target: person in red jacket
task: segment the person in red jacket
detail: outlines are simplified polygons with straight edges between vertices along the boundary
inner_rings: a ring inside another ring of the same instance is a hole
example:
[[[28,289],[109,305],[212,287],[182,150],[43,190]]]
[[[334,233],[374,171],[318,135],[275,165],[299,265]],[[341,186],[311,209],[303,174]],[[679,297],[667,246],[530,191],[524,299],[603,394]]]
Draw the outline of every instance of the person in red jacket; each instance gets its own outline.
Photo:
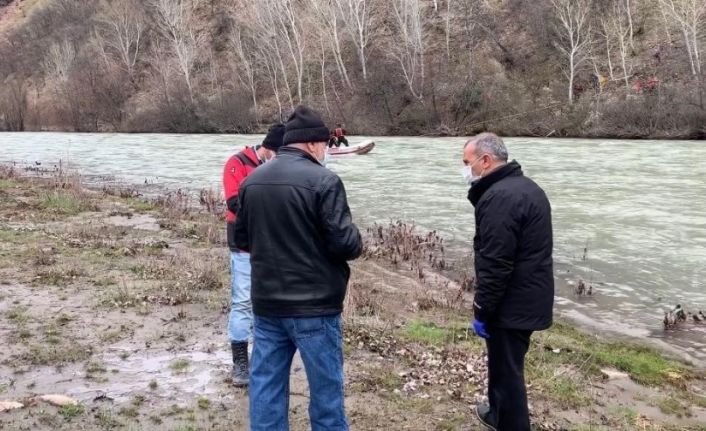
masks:
[[[250,295],[251,279],[250,254],[237,249],[235,242],[235,224],[239,207],[239,191],[241,183],[259,166],[273,158],[282,145],[285,129],[282,123],[271,126],[261,146],[248,147],[229,158],[225,165],[223,176],[223,185],[227,208],[226,215],[228,244],[231,256],[231,307],[228,324],[228,337],[230,342],[233,359],[233,364],[231,375],[233,382],[236,386],[246,386],[249,380],[248,351],[248,341],[251,337],[252,329],[252,311]]]
[[[345,136],[347,133],[340,122],[336,127],[331,134],[331,137],[329,141],[329,147],[340,147],[341,144],[344,144],[347,148],[349,145],[348,141]]]

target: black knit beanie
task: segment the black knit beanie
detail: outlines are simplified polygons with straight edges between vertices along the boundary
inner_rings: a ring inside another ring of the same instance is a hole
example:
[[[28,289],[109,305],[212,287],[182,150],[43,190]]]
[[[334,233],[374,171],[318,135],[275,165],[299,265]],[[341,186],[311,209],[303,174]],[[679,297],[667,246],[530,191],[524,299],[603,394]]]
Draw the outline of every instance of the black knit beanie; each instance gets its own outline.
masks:
[[[329,140],[330,134],[329,130],[326,126],[318,113],[302,105],[296,107],[294,111],[287,121],[285,126],[286,130],[283,141],[284,145],[313,142],[325,142]]]
[[[285,132],[285,128],[284,124],[280,123],[276,123],[270,127],[266,136],[262,143],[262,146],[270,150],[277,152],[283,144],[283,137]]]

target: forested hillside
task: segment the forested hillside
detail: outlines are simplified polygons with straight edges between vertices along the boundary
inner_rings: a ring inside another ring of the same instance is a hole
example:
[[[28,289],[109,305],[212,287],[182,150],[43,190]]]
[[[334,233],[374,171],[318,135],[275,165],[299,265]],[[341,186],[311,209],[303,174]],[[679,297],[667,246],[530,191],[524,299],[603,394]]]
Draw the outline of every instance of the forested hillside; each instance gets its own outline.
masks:
[[[0,130],[23,130],[199,132],[257,132],[301,102],[318,108],[330,123],[343,122],[352,133],[367,134],[467,134],[487,129],[510,135],[569,136],[664,137],[703,138],[706,133],[706,105],[703,58],[706,0],[136,0],[0,0]]]

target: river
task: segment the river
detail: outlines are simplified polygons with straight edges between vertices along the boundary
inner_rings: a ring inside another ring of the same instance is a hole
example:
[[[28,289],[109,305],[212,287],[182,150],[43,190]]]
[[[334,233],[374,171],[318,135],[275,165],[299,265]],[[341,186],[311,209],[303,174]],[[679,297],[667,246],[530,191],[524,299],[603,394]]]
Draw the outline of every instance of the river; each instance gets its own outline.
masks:
[[[650,141],[513,138],[505,140],[511,156],[523,166],[524,171],[547,191],[553,208],[558,311],[563,315],[595,329],[597,333],[610,330],[663,345],[703,366],[706,362],[706,325],[684,324],[681,329],[664,333],[661,323],[663,312],[680,302],[687,310],[706,310],[706,168],[706,144],[695,141]],[[460,175],[463,138],[374,137],[377,146],[370,155],[334,158],[330,167],[344,179],[354,217],[361,226],[397,219],[415,222],[421,229],[438,230],[449,239],[456,253],[470,250],[474,226],[473,209],[466,199],[467,189]],[[192,188],[219,187],[223,161],[239,147],[260,142],[262,136],[213,135],[19,133],[0,133],[0,161],[52,163],[60,159],[68,160],[86,174],[113,175],[125,181],[141,184],[146,180],[171,187]],[[575,297],[571,284],[579,278],[593,281],[595,293],[592,297]],[[352,144],[368,137],[351,137]]]

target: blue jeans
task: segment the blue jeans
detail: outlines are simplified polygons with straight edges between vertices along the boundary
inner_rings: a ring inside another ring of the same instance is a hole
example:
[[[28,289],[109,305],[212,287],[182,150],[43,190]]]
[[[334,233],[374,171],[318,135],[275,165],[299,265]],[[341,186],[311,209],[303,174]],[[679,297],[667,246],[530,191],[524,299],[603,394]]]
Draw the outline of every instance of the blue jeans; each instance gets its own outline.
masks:
[[[228,336],[230,342],[244,342],[250,339],[252,332],[251,280],[251,275],[250,254],[242,252],[231,252],[231,307],[228,324]]]
[[[310,389],[309,415],[312,431],[348,431],[348,426],[344,406],[343,348],[341,322],[340,314],[332,316],[308,318],[268,318],[255,315],[254,321],[254,344],[251,365],[249,392],[250,402],[250,431],[289,431],[288,419],[290,370],[294,354],[298,348],[304,364]]]

